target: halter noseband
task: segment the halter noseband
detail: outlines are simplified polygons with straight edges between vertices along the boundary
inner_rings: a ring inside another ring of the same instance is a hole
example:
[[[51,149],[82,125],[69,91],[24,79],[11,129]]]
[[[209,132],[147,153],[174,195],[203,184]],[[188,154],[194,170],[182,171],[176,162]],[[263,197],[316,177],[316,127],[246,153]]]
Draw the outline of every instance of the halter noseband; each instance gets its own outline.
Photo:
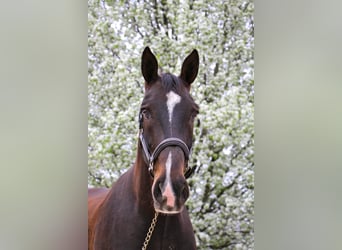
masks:
[[[145,160],[148,165],[148,170],[152,178],[154,177],[154,163],[155,161],[158,157],[161,152],[166,148],[170,146],[176,146],[181,148],[183,152],[185,157],[186,167],[185,172],[184,174],[185,178],[189,178],[192,174],[194,172],[194,168],[189,167],[188,163],[189,157],[191,153],[191,148],[188,147],[185,142],[184,143],[181,139],[174,137],[170,137],[160,142],[152,153],[151,155],[143,135],[143,117],[141,113],[139,115],[139,127],[140,131],[139,133],[139,137],[143,150],[145,156]]]

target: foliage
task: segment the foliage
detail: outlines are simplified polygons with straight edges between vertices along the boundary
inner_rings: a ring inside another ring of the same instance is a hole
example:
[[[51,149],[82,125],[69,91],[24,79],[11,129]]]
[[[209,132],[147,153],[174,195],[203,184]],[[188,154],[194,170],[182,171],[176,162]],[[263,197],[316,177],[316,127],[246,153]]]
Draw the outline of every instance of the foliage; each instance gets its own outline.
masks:
[[[89,110],[88,114],[89,160],[88,182],[90,186],[110,186],[134,161],[136,152],[138,127],[137,117],[139,108],[143,95],[143,80],[140,70],[141,54],[145,46],[150,46],[164,72],[179,74],[182,61],[195,47],[200,53],[200,68],[198,77],[192,86],[192,94],[195,100],[200,106],[200,122],[195,129],[196,142],[193,150],[191,163],[197,167],[195,175],[189,180],[191,191],[190,199],[187,203],[193,224],[199,249],[254,249],[253,215],[254,211],[254,112],[253,49],[254,45],[253,4],[250,0],[241,0],[231,1],[221,0],[208,2],[201,0],[165,0],[97,1],[89,0],[88,20],[89,24],[88,39],[88,88]]]

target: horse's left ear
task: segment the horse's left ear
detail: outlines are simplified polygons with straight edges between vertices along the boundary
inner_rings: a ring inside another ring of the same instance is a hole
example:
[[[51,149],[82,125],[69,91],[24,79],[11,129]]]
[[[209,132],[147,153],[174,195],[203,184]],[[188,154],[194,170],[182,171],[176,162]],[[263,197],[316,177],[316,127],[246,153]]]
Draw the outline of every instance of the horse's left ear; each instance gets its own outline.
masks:
[[[190,55],[185,59],[182,65],[180,77],[188,86],[190,88],[191,83],[194,81],[198,73],[199,65],[199,57],[198,53],[196,49],[194,49]]]

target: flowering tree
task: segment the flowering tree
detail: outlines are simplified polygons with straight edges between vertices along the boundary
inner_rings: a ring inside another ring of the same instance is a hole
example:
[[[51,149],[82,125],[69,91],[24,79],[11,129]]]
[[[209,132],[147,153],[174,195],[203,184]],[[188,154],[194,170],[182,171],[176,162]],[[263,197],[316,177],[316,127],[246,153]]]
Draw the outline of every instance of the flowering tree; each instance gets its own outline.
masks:
[[[200,66],[198,78],[192,85],[191,94],[200,107],[199,121],[195,129],[195,143],[190,164],[196,166],[196,172],[189,180],[191,192],[187,205],[191,216],[199,249],[253,249],[254,243],[253,217],[254,211],[254,92],[253,69],[254,63],[253,52],[254,44],[253,3],[249,0],[219,1],[187,0],[97,1],[89,0],[88,20],[89,24],[88,39],[88,97],[89,101],[88,126],[89,142],[88,147],[89,161],[88,182],[90,186],[109,186],[133,164],[136,155],[138,126],[138,113],[143,94],[143,80],[140,70],[141,54],[145,46],[150,46],[156,56],[163,71],[179,74],[182,60],[195,47],[200,53]]]

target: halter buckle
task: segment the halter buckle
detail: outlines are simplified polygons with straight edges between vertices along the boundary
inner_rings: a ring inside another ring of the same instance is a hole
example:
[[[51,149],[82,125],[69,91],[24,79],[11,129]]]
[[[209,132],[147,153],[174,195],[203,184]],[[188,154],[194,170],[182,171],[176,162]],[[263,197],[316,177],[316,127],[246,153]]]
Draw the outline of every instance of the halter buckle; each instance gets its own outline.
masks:
[[[154,162],[150,160],[149,166],[148,170],[152,178],[154,178],[154,173],[153,172],[154,166]]]

